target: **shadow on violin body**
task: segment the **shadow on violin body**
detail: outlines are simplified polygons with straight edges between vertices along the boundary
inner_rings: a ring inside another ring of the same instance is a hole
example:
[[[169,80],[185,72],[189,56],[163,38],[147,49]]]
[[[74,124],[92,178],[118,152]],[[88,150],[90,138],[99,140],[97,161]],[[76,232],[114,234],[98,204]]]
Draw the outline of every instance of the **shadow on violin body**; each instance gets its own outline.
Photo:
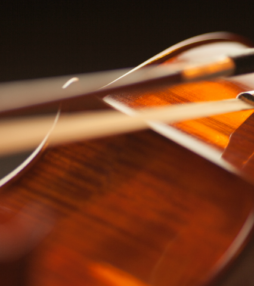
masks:
[[[193,152],[192,147],[188,146],[188,137],[194,138],[228,160],[232,144],[229,136],[238,128],[242,128],[253,111],[243,111],[236,114],[228,114],[170,125],[167,138],[151,130],[77,143],[68,144],[46,150],[30,170],[2,190],[0,195],[3,205],[16,211],[37,201],[53,214],[53,227],[38,245],[32,245],[25,265],[26,280],[19,284],[16,279],[11,285],[134,285],[175,286],[186,285],[199,286],[214,282],[216,277],[234,260],[241,249],[247,242],[253,226],[254,193],[252,184],[200,156],[198,149]],[[157,106],[184,102],[233,98],[240,92],[248,89],[235,81],[220,80],[189,84],[147,92],[140,91],[109,95],[104,99],[108,104],[113,100],[132,108],[148,106]],[[231,49],[245,49],[247,44],[232,35],[219,33],[202,36],[186,41],[167,50],[144,64],[149,65],[155,63],[168,64],[180,61],[187,61],[194,56],[205,56]],[[42,212],[36,217],[36,226],[47,222]],[[246,152],[237,145],[233,151],[236,156]],[[181,133],[185,139],[180,142],[175,134]],[[231,140],[239,136],[232,135]],[[253,145],[248,143],[251,149]]]

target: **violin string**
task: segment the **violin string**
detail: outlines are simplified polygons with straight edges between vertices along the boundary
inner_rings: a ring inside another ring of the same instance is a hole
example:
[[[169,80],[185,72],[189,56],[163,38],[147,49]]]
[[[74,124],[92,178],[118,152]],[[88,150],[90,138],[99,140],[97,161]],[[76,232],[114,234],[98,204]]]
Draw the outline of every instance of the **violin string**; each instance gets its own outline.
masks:
[[[163,85],[169,86],[186,82],[190,82],[226,76],[238,75],[253,72],[254,70],[254,49],[246,49],[230,56],[220,56],[214,59],[197,63],[193,62],[188,64],[182,63],[146,67],[130,72],[130,69],[126,69],[73,76],[68,76],[44,79],[6,83],[0,84],[0,97],[1,103],[0,108],[0,112],[4,112],[16,109],[53,102],[62,101],[73,97],[89,95],[106,95],[113,92],[140,87],[144,88],[157,87]]]
[[[237,98],[227,100],[206,102],[196,103],[178,104],[165,107],[155,108],[147,108],[139,110],[137,114],[133,116],[128,116],[116,111],[106,111],[88,112],[62,115],[58,121],[50,134],[48,144],[53,145],[71,142],[81,140],[85,140],[124,133],[149,128],[147,121],[156,121],[170,123],[193,119],[242,110],[252,109],[253,105],[247,103]],[[0,132],[1,136],[0,147],[0,154],[7,154],[19,152],[31,149],[39,145],[42,139],[51,127],[54,120],[51,116],[43,116],[39,117],[32,117],[15,120],[16,119],[4,120],[0,123]]]
[[[134,88],[147,88],[156,87],[164,85],[168,86],[182,83],[233,75],[237,72],[242,74],[250,72],[254,69],[254,64],[247,68],[243,65],[246,61],[233,60],[239,58],[238,53],[235,57],[221,56],[213,60],[198,62],[200,63],[192,62],[187,65],[184,63],[179,63],[167,65],[151,66],[139,69],[129,73],[129,69],[101,72],[72,76],[68,76],[44,79],[6,83],[0,84],[0,97],[1,103],[0,108],[0,112],[6,112],[14,109],[25,108],[29,106],[61,101],[79,96],[96,95],[106,95],[113,92],[125,91]],[[244,57],[254,57],[254,49],[251,52],[241,51],[240,55],[244,54]],[[119,79],[112,82],[115,78]]]

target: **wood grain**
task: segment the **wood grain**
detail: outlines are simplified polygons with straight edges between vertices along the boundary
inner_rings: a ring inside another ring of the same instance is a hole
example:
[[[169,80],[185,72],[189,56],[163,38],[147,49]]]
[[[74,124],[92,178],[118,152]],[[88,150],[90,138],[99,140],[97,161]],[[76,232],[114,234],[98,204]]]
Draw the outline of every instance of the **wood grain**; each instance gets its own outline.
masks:
[[[106,285],[132,285],[136,286],[153,285],[157,286],[172,285],[206,285],[212,282],[222,270],[236,258],[240,250],[246,243],[253,227],[253,212],[254,198],[253,185],[238,175],[231,173],[152,131],[144,131],[119,136],[65,145],[45,151],[31,169],[1,190],[0,196],[1,200],[0,217],[3,225],[2,246],[0,242],[1,281],[6,281],[5,285]],[[231,114],[179,124],[174,127],[218,149],[224,158],[239,168],[244,160],[232,160],[230,154],[237,156],[250,156],[252,146],[250,137],[240,143],[235,144],[245,131],[241,131],[244,123],[252,113],[248,111],[237,114]],[[238,92],[244,90],[244,86],[233,82],[217,81],[162,89],[156,93],[140,91],[130,94],[116,94],[111,97],[133,107],[168,104],[190,101],[209,100],[234,97]],[[161,62],[170,60],[170,53],[165,53],[156,59]],[[13,253],[7,246],[13,244],[21,251]],[[225,42],[234,42],[236,38],[227,36]],[[252,175],[253,170],[246,172],[241,169],[248,178]],[[217,40],[214,34],[211,38],[211,44]],[[248,121],[247,125],[249,130],[252,124]],[[207,35],[204,42],[209,43]],[[177,53],[174,48],[174,57]],[[171,62],[178,58],[172,58]]]
[[[212,267],[219,261],[239,232],[253,206],[253,196],[252,187],[235,176],[219,169],[214,165],[154,133],[149,131],[138,133],[53,149],[46,152],[36,166],[13,185],[5,194],[4,205],[16,209],[35,203],[45,206],[47,212],[36,214],[45,220],[44,213],[51,212],[56,220],[56,225],[44,242],[35,251],[28,270],[34,285],[70,285],[70,283],[92,285],[96,282],[85,283],[89,281],[97,281],[98,285],[115,285],[105,281],[100,281],[101,277],[93,277],[93,265],[98,263],[102,267],[113,267],[144,283],[156,285],[198,285],[206,280]],[[70,148],[75,148],[75,152],[70,152]],[[243,190],[239,199],[239,189]]]

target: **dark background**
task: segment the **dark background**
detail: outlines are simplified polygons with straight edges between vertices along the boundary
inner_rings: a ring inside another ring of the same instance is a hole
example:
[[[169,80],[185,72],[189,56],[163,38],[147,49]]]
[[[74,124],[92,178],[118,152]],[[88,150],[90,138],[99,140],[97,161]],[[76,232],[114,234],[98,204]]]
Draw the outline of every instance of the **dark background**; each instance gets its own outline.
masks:
[[[151,1],[147,0],[111,1],[72,1],[58,0],[44,1],[38,0],[34,1],[22,0],[17,1],[10,0],[1,2],[0,11],[0,81],[61,75],[136,66],[157,53],[178,42],[190,37],[209,32],[220,31],[228,31],[240,34],[249,38],[254,41],[254,1],[188,1]]]
[[[254,0],[203,1],[180,0],[176,1],[170,0],[165,1],[135,0],[124,1],[96,0],[71,1],[63,0],[2,0],[0,6],[0,82],[14,80],[72,74],[127,67],[134,67],[163,50],[178,42],[200,34],[218,31],[229,31],[245,36],[254,42]],[[0,177],[14,167],[16,162],[8,157],[3,159],[0,170]],[[244,277],[253,276],[253,268],[244,267],[244,271],[249,272]],[[250,253],[253,257],[253,241]],[[254,265],[252,260],[249,265]],[[238,275],[236,268],[234,273]],[[237,278],[231,277],[237,282]],[[233,281],[229,281],[231,286]]]

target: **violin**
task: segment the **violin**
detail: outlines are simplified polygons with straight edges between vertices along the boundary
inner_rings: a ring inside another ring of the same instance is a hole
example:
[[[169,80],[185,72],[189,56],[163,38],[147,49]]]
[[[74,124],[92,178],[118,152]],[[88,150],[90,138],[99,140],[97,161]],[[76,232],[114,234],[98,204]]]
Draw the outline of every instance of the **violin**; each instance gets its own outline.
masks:
[[[34,159],[1,187],[0,264],[0,277],[2,285],[101,285],[105,286],[124,285],[142,286],[187,285],[195,286],[214,285],[239,285],[251,278],[241,270],[241,264],[248,260],[248,251],[252,246],[251,242],[254,221],[253,212],[254,207],[253,130],[253,110],[247,110],[169,124],[153,121],[148,122],[149,130],[134,132],[102,138],[65,144],[48,148],[42,148]],[[240,93],[254,89],[253,74],[238,77],[192,82],[175,86],[163,86],[149,90],[141,89],[116,92],[103,97],[81,98],[82,104],[62,104],[63,112],[82,110],[113,108],[129,114],[145,107],[156,107],[182,103],[220,100],[234,98]],[[251,47],[247,40],[228,33],[211,33],[192,38],[167,49],[133,70],[133,74],[144,67],[158,65],[186,64],[194,59],[204,59],[230,52],[236,52]]]

